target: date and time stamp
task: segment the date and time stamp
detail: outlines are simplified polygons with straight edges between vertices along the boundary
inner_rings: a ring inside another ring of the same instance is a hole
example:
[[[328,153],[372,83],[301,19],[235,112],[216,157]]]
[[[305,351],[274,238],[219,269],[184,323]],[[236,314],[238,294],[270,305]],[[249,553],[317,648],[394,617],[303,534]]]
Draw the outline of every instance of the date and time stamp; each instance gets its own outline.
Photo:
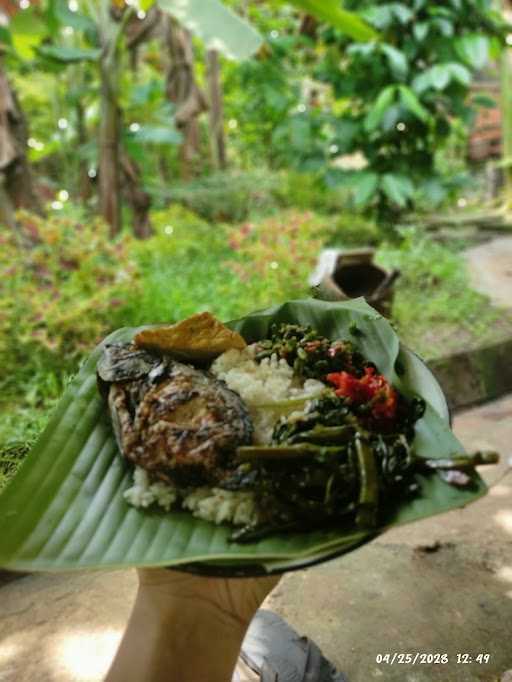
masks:
[[[406,653],[398,652],[386,652],[376,654],[375,662],[379,665],[445,665],[451,663],[466,665],[471,664],[482,665],[489,664],[492,656],[488,653],[457,653],[453,655],[446,653],[410,652]]]

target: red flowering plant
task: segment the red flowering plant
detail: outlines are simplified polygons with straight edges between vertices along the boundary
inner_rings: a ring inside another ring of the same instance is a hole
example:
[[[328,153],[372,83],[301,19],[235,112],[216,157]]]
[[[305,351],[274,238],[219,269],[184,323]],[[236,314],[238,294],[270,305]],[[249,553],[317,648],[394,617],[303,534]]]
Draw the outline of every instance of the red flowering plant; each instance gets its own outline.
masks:
[[[246,222],[229,232],[228,243],[233,255],[226,264],[251,291],[251,301],[254,306],[266,305],[273,300],[280,300],[308,294],[308,279],[329,229],[329,225],[325,218],[321,218],[313,213],[290,210],[258,221]]]

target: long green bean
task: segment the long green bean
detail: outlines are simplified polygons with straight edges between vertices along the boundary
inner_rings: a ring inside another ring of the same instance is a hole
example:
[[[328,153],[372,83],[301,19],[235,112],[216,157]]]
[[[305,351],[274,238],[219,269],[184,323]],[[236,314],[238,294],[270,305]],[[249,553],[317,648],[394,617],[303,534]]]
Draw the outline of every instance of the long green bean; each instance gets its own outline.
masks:
[[[359,527],[374,527],[377,522],[377,513],[379,496],[378,473],[373,450],[357,433],[355,443],[360,481],[359,503],[356,522]]]

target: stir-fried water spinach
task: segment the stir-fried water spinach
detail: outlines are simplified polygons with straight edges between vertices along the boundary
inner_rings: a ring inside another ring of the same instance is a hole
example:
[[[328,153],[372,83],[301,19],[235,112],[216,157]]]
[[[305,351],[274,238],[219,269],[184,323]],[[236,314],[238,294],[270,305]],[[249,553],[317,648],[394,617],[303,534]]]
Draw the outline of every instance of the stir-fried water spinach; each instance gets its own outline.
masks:
[[[496,462],[498,457],[493,453],[477,453],[473,456],[459,455],[443,460],[430,460],[416,456],[413,449],[414,425],[424,414],[425,402],[417,398],[407,399],[398,393],[370,362],[366,361],[348,340],[332,342],[316,333],[312,328],[295,325],[283,325],[273,329],[271,339],[260,342],[256,357],[258,361],[275,354],[288,362],[299,376],[323,381],[327,388],[322,396],[308,403],[305,409],[280,419],[275,426],[270,444],[263,446],[244,446],[237,448],[238,469],[221,484],[226,489],[255,491],[262,511],[261,523],[235,531],[232,539],[239,542],[256,540],[278,530],[307,530],[330,523],[354,525],[362,529],[371,529],[386,524],[386,518],[397,503],[420,492],[417,473],[439,475],[448,483],[469,488],[474,480],[474,467],[478,464]]]

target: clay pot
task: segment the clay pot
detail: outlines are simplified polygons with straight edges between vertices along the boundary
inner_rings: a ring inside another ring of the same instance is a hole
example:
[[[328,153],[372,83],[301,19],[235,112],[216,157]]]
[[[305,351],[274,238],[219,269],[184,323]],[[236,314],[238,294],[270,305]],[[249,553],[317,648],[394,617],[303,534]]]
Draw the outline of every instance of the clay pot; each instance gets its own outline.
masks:
[[[400,274],[397,269],[389,272],[372,262],[376,251],[370,247],[352,250],[332,249],[326,249],[320,254],[316,268],[309,280],[314,290],[315,297],[326,300],[347,300],[363,296],[368,303],[384,316],[389,317],[394,294],[394,283]]]

